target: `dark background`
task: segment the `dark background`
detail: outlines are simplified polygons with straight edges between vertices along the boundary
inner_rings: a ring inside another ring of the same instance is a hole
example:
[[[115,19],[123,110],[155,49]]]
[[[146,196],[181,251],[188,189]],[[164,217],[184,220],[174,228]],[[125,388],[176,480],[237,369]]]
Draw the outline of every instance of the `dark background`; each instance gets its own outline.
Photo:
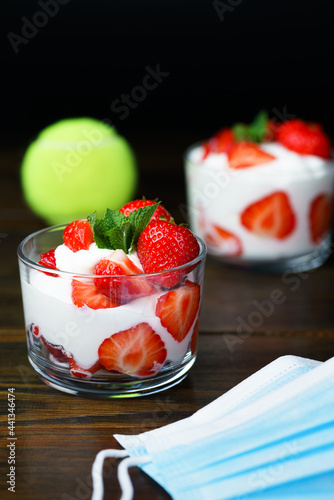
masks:
[[[167,1],[107,0],[59,0],[58,10],[27,42],[18,44],[16,54],[8,37],[9,32],[21,36],[26,19],[44,24],[43,17],[35,17],[42,4],[58,0],[39,1],[2,0],[2,108],[1,135],[3,141],[27,140],[48,124],[65,117],[87,115],[112,121],[121,133],[128,135],[147,133],[150,142],[150,132],[164,134],[185,133],[201,139],[203,134],[210,134],[220,127],[238,120],[249,121],[261,107],[273,114],[274,109],[311,120],[323,122],[328,131],[332,132],[333,94],[333,55],[332,8],[330,0],[236,0],[208,1],[171,0]],[[113,101],[142,83],[147,67],[155,68],[157,64],[169,74],[157,88],[148,92],[147,96],[124,120],[110,108]]]
[[[189,145],[210,135],[220,128],[238,121],[249,122],[260,109],[266,109],[272,118],[295,116],[322,123],[333,140],[334,134],[333,119],[333,9],[330,0],[171,0],[167,1],[107,0],[1,0],[2,44],[2,94],[0,148],[15,148],[18,152],[14,163],[7,168],[15,170],[18,183],[21,158],[26,147],[42,128],[62,118],[77,116],[90,116],[112,122],[134,147],[142,177],[138,190],[138,196],[158,197],[168,204],[172,200],[175,206],[184,203],[185,193],[182,155]],[[167,76],[126,115],[111,108],[113,103],[142,84],[149,67],[154,69],[158,66]],[[42,4],[51,9],[59,11],[52,15],[45,14]],[[26,43],[14,37],[24,36],[28,30],[30,38],[24,37]],[[165,182],[161,185],[161,172],[165,174]]]

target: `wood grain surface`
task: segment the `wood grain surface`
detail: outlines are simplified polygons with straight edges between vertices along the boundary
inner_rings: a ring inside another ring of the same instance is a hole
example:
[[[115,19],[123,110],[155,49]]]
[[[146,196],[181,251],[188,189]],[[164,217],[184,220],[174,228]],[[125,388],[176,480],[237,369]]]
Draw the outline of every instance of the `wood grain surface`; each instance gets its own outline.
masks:
[[[186,417],[210,402],[277,357],[288,354],[324,360],[334,355],[334,261],[332,255],[324,266],[316,271],[294,275],[262,274],[227,268],[211,259],[207,259],[201,317],[198,357],[187,378],[176,387],[155,395],[134,399],[97,400],[72,396],[57,391],[42,383],[28,363],[16,250],[20,241],[31,232],[43,227],[43,222],[36,218],[24,204],[19,182],[19,166],[23,150],[1,150],[0,243],[0,269],[1,281],[0,320],[1,460],[0,497],[33,500],[82,500],[91,498],[92,491],[90,471],[95,455],[102,449],[110,447],[121,448],[112,436],[116,433],[135,434],[162,426]],[[180,216],[185,200],[182,167],[182,153],[191,138],[178,141],[172,154],[160,158],[160,145],[151,141],[150,150],[146,151],[139,139],[137,143],[142,174],[138,194],[160,198],[173,214]],[[8,491],[7,476],[9,471],[8,456],[8,390],[15,387],[16,487],[15,495]],[[166,492],[139,469],[133,468],[131,474],[135,488],[135,499],[164,500],[170,498]],[[105,498],[117,499],[120,495],[116,474],[117,461],[109,460],[105,468]],[[161,172],[169,172],[166,181],[161,183]],[[274,297],[280,297],[280,301],[272,302]]]

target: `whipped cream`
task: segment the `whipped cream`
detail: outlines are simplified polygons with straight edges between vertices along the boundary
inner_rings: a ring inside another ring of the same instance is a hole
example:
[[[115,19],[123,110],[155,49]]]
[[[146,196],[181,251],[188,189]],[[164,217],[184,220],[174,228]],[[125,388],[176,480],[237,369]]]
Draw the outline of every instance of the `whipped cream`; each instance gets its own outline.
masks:
[[[321,193],[333,197],[334,173],[333,162],[313,155],[302,155],[289,150],[279,143],[274,142],[260,144],[261,149],[275,157],[272,161],[251,167],[236,169],[230,168],[227,155],[223,153],[211,153],[203,160],[203,146],[196,146],[190,149],[186,156],[186,172],[188,204],[191,229],[207,243],[209,253],[223,257],[234,257],[236,246],[232,240],[220,248],[211,246],[207,236],[214,225],[222,227],[237,238],[242,248],[237,257],[238,259],[261,261],[300,256],[313,250],[318,246],[310,239],[309,216],[311,202]],[[287,196],[295,217],[295,229],[284,239],[264,237],[248,230],[241,222],[241,215],[248,206],[276,192],[284,192]]]

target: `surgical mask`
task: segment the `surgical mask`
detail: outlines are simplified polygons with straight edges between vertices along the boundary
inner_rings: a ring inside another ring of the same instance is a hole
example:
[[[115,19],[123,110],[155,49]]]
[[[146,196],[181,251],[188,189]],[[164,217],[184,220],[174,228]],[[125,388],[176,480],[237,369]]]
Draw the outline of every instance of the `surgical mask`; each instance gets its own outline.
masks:
[[[175,500],[200,499],[216,500],[237,499],[301,498],[300,491],[304,491],[302,498],[312,498],[312,490],[317,492],[315,498],[324,500],[333,496],[334,446],[334,390],[332,382],[334,373],[334,358],[323,364],[318,362],[292,356],[285,356],[276,360],[189,418],[137,436],[114,436],[127,449],[115,451],[123,456],[129,455],[119,465],[119,477],[123,492],[122,500],[131,499],[133,492],[127,471],[130,466],[139,465],[166,489]],[[103,487],[101,471],[104,458],[115,454],[113,450],[103,450],[96,458],[93,468],[94,491],[93,500],[101,498]]]

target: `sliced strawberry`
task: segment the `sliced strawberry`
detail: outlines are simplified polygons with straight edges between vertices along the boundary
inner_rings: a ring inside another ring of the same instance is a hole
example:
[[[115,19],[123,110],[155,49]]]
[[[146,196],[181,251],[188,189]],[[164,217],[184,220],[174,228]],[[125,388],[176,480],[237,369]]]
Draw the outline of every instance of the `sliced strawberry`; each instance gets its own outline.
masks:
[[[242,225],[252,232],[262,237],[281,239],[288,237],[294,230],[296,223],[296,218],[288,197],[286,193],[278,191],[253,203],[246,208],[241,215],[241,221]]]
[[[39,264],[52,269],[57,269],[56,262],[55,253],[55,249],[52,249],[47,252],[40,255],[40,261],[37,263]]]
[[[40,330],[38,326],[32,323],[31,326],[31,330],[34,336],[38,338],[42,335],[41,334]]]
[[[167,357],[167,353],[164,343],[158,334],[146,323],[140,323],[134,327],[114,334],[100,345],[98,352],[101,364],[108,370],[115,370],[119,372],[133,376],[143,377],[153,375],[161,369]]]
[[[131,201],[122,207],[119,211],[120,212],[127,216],[133,211],[146,206],[151,206],[157,203],[155,202],[157,201],[141,199]],[[169,221],[173,218],[168,211],[160,204],[156,209],[150,220],[158,220],[162,217]]]
[[[48,268],[55,269],[57,270],[55,254],[55,249],[53,249],[49,251],[40,255],[40,261],[38,261],[38,264]],[[54,277],[58,277],[58,275],[53,273],[44,272],[46,275]]]
[[[187,335],[198,313],[200,301],[200,286],[188,280],[187,280],[184,285],[161,296],[157,301],[155,313],[160,319],[162,325],[164,326],[177,342],[181,342]]]
[[[269,162],[276,158],[272,155],[267,153],[263,150],[257,145],[251,142],[245,141],[241,141],[243,142],[236,143],[231,149],[228,154],[229,164],[231,168],[236,169],[242,168],[246,168]]]
[[[320,194],[313,200],[311,204],[309,217],[310,223],[311,240],[315,243],[319,243],[329,231],[331,226],[332,220],[332,201],[331,197],[326,194]]]
[[[145,273],[152,273],[172,269],[187,263],[196,258],[199,253],[199,245],[195,237],[188,228],[165,221],[162,220],[158,221],[151,221],[146,227],[140,235],[137,244],[137,253]],[[172,287],[177,285],[185,274],[191,270],[186,269],[181,271],[173,271],[157,278],[156,282],[165,287]]]
[[[91,375],[102,368],[102,366],[98,360],[94,365],[87,369],[84,369],[77,364],[73,357],[69,357],[68,360],[71,374],[77,378],[82,378],[86,379],[91,377]]]
[[[220,153],[228,153],[232,147],[235,142],[235,138],[233,132],[231,128],[224,128],[217,132],[211,139],[206,142],[202,144],[203,152],[202,160],[206,159],[211,152],[219,154]]]
[[[120,304],[126,303],[137,298],[153,294],[155,291],[155,286],[146,280],[142,272],[125,253],[122,249],[117,249],[110,256],[100,260],[95,267],[94,274],[107,277],[94,279],[94,283],[99,292],[103,294],[115,303]],[[122,278],[118,276],[129,275],[137,275],[141,273],[141,277]],[[113,278],[109,276],[117,276]]]
[[[277,140],[287,148],[301,154],[306,154],[318,156],[327,159],[331,158],[331,143],[329,138],[325,133],[321,125],[317,123],[309,123],[299,119],[293,119],[285,122],[278,127],[277,132]]]
[[[213,224],[208,227],[206,227],[205,240],[208,246],[216,250],[225,255],[232,256],[240,256],[242,253],[242,244],[240,239],[234,234],[217,225]]]
[[[93,309],[102,309],[115,307],[118,305],[110,299],[103,295],[94,284],[89,283],[85,283],[75,279],[72,279],[72,300],[74,304],[78,307],[82,307],[85,305]]]
[[[63,351],[63,347],[60,345],[56,345],[47,341],[42,335],[40,338],[48,350],[58,362],[67,362],[67,357],[64,353]]]
[[[66,227],[63,233],[63,238],[64,244],[74,252],[81,250],[88,250],[90,245],[94,242],[93,232],[89,223],[87,219],[82,219],[74,221]]]
[[[220,153],[228,153],[232,148],[235,143],[235,139],[234,134],[231,128],[225,128],[220,131],[214,135],[213,140],[215,144],[215,152]]]

